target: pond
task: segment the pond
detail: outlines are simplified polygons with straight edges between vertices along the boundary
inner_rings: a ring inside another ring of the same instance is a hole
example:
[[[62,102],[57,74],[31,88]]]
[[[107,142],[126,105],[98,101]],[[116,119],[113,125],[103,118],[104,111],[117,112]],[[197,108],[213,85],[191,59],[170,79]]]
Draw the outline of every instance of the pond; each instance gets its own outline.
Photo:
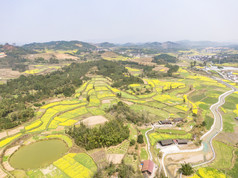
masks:
[[[17,169],[33,169],[47,166],[55,161],[64,155],[68,150],[66,143],[61,140],[55,139],[51,139],[53,140],[44,140],[33,143],[29,145],[25,146],[22,147],[13,154],[10,158],[9,162],[11,166]]]

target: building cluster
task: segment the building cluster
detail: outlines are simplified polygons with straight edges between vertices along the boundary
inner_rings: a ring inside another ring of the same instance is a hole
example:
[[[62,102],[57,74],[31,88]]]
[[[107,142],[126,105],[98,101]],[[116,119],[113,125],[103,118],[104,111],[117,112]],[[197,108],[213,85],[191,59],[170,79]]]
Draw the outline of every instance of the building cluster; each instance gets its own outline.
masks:
[[[231,71],[222,70],[221,73],[224,77],[235,82],[238,80],[238,79],[237,75],[233,74],[233,72]]]
[[[230,49],[227,47],[208,47],[204,49],[204,52],[207,53],[217,53],[224,52]]]
[[[195,55],[193,56],[189,56],[188,58],[192,60],[199,61],[207,61],[213,58],[213,56],[209,55]]]
[[[188,142],[188,140],[186,139],[178,139],[174,140],[170,139],[165,140],[159,141],[160,145],[163,146],[168,146],[174,144],[178,145],[179,143],[179,145],[182,144],[187,144]]]
[[[170,120],[168,119],[160,121],[157,122],[161,125],[169,125],[176,124],[182,122],[183,122],[183,118],[177,118]]]
[[[0,58],[2,58],[6,56],[7,55],[3,52],[0,52]]]

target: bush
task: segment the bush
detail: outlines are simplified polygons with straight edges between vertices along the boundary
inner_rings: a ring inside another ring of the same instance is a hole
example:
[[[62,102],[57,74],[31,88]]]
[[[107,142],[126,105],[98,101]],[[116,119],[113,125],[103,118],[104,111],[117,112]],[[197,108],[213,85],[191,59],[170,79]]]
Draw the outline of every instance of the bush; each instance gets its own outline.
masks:
[[[135,140],[133,138],[130,142],[130,146],[136,145],[135,144]]]
[[[139,136],[138,134],[137,142],[141,144],[144,143],[143,136],[141,133]]]
[[[181,174],[188,176],[194,173],[194,171],[192,167],[189,163],[185,163],[180,165],[183,167],[179,168],[179,171],[178,169],[179,173],[183,173]]]

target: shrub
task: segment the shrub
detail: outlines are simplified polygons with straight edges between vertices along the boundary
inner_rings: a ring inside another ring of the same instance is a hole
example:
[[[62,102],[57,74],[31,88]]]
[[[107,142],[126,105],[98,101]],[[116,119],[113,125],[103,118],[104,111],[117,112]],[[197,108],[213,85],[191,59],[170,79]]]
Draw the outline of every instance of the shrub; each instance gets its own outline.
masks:
[[[141,144],[144,143],[143,136],[141,133],[139,136],[138,134],[137,142]]]
[[[180,165],[183,167],[179,168],[178,172],[179,170],[179,173],[183,173],[182,174],[187,176],[193,174],[194,172],[193,168],[192,167],[189,163],[185,163]]]
[[[133,138],[130,142],[130,146],[136,145],[135,144],[135,140]]]

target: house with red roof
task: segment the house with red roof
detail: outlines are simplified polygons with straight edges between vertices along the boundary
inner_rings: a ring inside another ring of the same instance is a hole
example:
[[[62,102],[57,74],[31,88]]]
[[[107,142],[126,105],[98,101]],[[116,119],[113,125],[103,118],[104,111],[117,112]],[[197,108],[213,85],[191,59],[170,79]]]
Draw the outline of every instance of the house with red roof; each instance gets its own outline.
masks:
[[[146,174],[151,175],[153,172],[154,165],[153,161],[150,160],[146,160],[142,162],[142,173],[148,173]]]

